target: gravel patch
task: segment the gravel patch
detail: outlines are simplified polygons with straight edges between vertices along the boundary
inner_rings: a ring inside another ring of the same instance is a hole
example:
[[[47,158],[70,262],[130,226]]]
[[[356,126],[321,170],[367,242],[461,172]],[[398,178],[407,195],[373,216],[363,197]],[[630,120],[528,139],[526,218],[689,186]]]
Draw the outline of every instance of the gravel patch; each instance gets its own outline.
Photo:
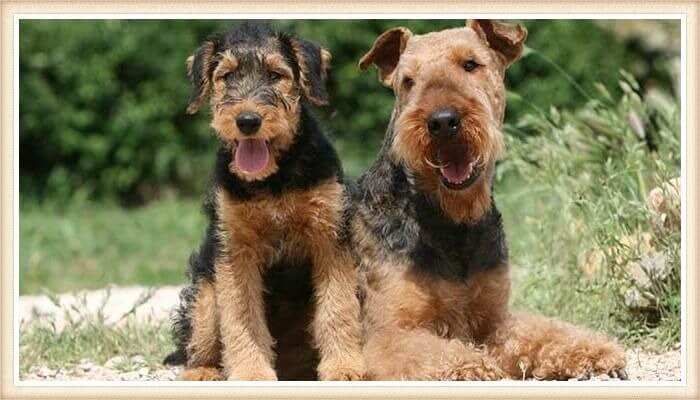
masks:
[[[153,370],[145,366],[138,366],[133,370],[124,370],[108,366],[111,360],[104,365],[98,365],[93,363],[88,360],[82,360],[79,365],[69,368],[51,369],[45,366],[34,366],[30,368],[27,374],[21,377],[22,381],[82,381],[86,380],[93,381],[171,381],[175,380],[182,367],[165,367]]]
[[[32,366],[26,375],[22,376],[22,381],[72,381],[79,380],[102,381],[170,381],[175,380],[182,367],[164,367],[152,370],[147,367],[137,365],[131,370],[124,370],[115,366],[124,361],[111,359],[103,365],[98,365],[83,359],[80,364],[72,368],[53,370],[45,366]],[[628,366],[627,371],[631,381],[680,381],[681,350],[676,350],[660,353],[644,352],[632,349],[627,351],[628,359]],[[590,379],[594,381],[616,381],[620,379],[611,378],[606,375],[601,375]]]
[[[70,319],[77,320],[87,315],[100,313],[104,316],[106,325],[118,325],[126,321],[127,316],[133,321],[148,323],[154,323],[169,318],[171,311],[179,302],[179,293],[182,286],[165,286],[160,288],[142,287],[108,287],[98,290],[69,293],[52,296],[43,295],[33,296],[19,296],[20,325],[24,324],[36,318],[46,321],[51,320],[57,332],[61,332]]]
[[[178,302],[179,286],[155,288],[140,287],[109,288],[93,291],[53,296],[20,296],[21,323],[25,323],[35,318],[52,319],[58,331],[65,326],[68,318],[84,315],[85,311],[94,313],[101,312],[107,319],[106,323],[118,325],[128,317],[146,323],[160,322],[169,317],[172,309]],[[102,381],[174,381],[182,367],[163,366],[156,369],[149,369],[141,355],[128,358],[118,356],[110,359],[102,365],[86,359],[82,360],[76,365],[58,369],[51,369],[46,366],[38,365],[30,367],[27,373],[21,376],[22,381],[70,381],[79,380]],[[681,357],[680,345],[675,349],[659,353],[643,348],[628,349],[627,353],[628,365],[627,370],[630,381],[680,381]],[[617,380],[603,375],[591,379],[600,381]]]

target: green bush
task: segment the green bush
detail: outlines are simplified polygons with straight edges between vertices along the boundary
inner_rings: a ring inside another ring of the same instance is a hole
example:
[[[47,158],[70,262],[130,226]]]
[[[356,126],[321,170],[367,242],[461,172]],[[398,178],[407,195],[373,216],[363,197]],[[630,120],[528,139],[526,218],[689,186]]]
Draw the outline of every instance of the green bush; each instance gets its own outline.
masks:
[[[211,29],[207,24],[191,21],[25,21],[20,23],[20,152],[21,190],[41,196],[62,199],[76,195],[89,196],[119,197],[125,200],[138,200],[167,184],[185,185],[200,180],[202,157],[214,140],[201,120],[188,117],[184,112],[189,89],[185,76],[185,58]]]
[[[209,33],[229,27],[232,21],[108,20],[22,20],[20,24],[20,189],[25,196],[62,201],[72,198],[113,198],[123,202],[140,203],[171,191],[186,195],[200,191],[207,180],[215,139],[208,126],[207,111],[192,117],[184,113],[190,85],[185,76],[184,60]],[[412,20],[296,21],[273,21],[278,26],[316,40],[334,53],[330,88],[333,103],[319,112],[333,135],[350,176],[358,175],[373,159],[383,136],[393,103],[392,92],[378,84],[375,71],[361,73],[356,62],[371,45],[378,34],[390,27],[406,25],[417,34],[460,25],[463,21]],[[631,52],[607,30],[592,21],[525,21],[530,33],[528,44],[538,52],[513,66],[508,79],[509,88],[528,100],[509,103],[509,117],[512,121],[530,109],[582,104],[586,99],[547,59],[555,61],[587,91],[595,81],[613,82],[618,67],[645,61],[643,54]]]
[[[526,197],[532,204],[521,218],[526,221],[513,236],[515,264],[528,272],[516,288],[515,301],[522,306],[583,323],[633,341],[649,338],[667,346],[680,339],[680,194],[676,183],[680,173],[680,114],[677,101],[669,92],[654,90],[643,93],[635,80],[624,72],[619,84],[621,96],[613,96],[600,84],[588,103],[572,111],[553,108],[546,112],[529,114],[506,128],[515,134],[509,136],[509,152],[499,171],[503,176],[517,175],[527,195],[513,191],[502,195],[510,208],[524,207],[520,199]],[[540,135],[526,135],[521,130],[536,130]],[[651,202],[653,187],[658,199]]]

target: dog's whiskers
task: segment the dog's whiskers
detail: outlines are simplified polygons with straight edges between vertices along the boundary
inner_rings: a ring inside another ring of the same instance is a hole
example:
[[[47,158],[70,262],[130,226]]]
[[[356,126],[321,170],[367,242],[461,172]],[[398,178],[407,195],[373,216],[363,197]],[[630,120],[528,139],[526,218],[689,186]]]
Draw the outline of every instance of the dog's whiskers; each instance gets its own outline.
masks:
[[[485,165],[481,155],[478,155],[477,157],[472,163],[476,166],[480,168],[483,168]]]

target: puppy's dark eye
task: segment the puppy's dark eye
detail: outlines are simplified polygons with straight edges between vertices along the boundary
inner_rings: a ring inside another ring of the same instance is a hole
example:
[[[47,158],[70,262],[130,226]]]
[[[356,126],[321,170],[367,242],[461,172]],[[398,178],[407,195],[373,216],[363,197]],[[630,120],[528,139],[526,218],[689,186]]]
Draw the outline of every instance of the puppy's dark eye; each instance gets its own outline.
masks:
[[[472,72],[473,71],[478,67],[480,66],[476,61],[472,60],[467,60],[463,65],[464,70],[468,72]]]
[[[414,80],[408,77],[404,77],[402,81],[402,85],[405,89],[409,89],[413,87],[415,83]]]
[[[221,79],[225,81],[225,82],[229,82],[233,77],[233,73],[232,72],[228,72],[221,76]]]
[[[280,80],[282,77],[283,76],[279,73],[274,71],[269,71],[268,73],[268,77],[271,81],[275,82]]]

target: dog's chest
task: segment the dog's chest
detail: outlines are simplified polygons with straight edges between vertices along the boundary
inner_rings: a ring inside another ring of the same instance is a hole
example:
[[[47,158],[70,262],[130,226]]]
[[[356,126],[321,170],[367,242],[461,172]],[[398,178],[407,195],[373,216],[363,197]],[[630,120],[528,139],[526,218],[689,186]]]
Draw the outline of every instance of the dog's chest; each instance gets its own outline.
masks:
[[[330,182],[305,190],[293,191],[277,196],[264,196],[244,201],[235,201],[223,191],[219,193],[217,201],[221,229],[234,242],[245,242],[251,246],[270,245],[276,253],[291,246],[302,246],[311,239],[327,237],[333,239],[341,222],[344,204],[343,199],[343,187],[337,182]]]
[[[507,265],[500,265],[491,269],[475,273],[465,281],[457,281],[418,272],[408,264],[396,263],[379,263],[365,271],[367,285],[367,311],[372,314],[370,318],[380,324],[391,321],[403,329],[427,329],[442,337],[457,338],[469,340],[481,340],[503,317],[509,297],[510,279]]]
[[[424,214],[420,211],[411,214],[405,210],[397,210],[393,213],[385,213],[382,219],[369,219],[373,233],[379,241],[387,256],[399,255],[408,259],[413,268],[427,274],[455,280],[463,281],[473,274],[493,266],[507,262],[507,248],[499,214],[495,207],[483,220],[473,224],[453,224],[438,216]]]

